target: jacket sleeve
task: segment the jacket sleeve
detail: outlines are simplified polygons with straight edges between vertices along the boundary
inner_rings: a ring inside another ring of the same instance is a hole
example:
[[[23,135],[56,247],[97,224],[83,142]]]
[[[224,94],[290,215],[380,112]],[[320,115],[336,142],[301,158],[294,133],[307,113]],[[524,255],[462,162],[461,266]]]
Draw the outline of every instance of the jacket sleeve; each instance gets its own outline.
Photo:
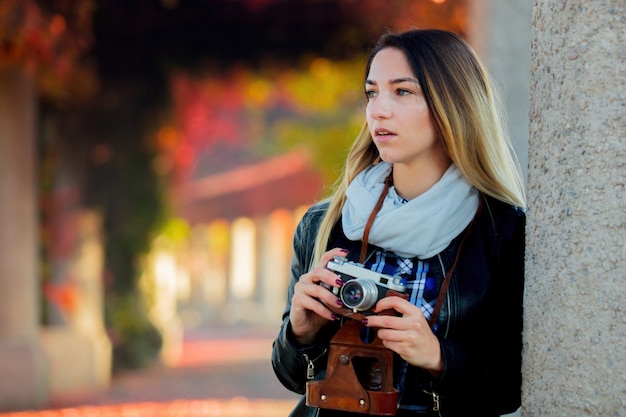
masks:
[[[307,377],[307,368],[311,361],[316,374],[326,367],[328,341],[330,337],[323,331],[318,335],[317,339],[313,344],[304,346],[296,344],[291,335],[289,316],[294,288],[301,275],[308,271],[312,255],[315,237],[319,224],[325,212],[325,206],[316,205],[307,211],[298,225],[294,236],[293,247],[294,251],[291,264],[291,274],[287,295],[286,306],[282,316],[283,320],[279,333],[273,344],[272,357],[272,365],[275,373],[279,380],[287,389],[300,394],[305,392]]]
[[[522,347],[525,227],[525,215],[521,210],[510,207],[504,220],[497,224],[492,236],[495,244],[485,244],[487,260],[491,270],[489,284],[486,290],[486,302],[472,321],[471,325],[461,323],[465,330],[462,337],[440,338],[444,365],[444,370],[437,384],[437,389],[442,397],[442,407],[446,397],[459,400],[465,404],[476,404],[485,412],[500,414],[510,413],[519,408],[521,400],[521,371]]]

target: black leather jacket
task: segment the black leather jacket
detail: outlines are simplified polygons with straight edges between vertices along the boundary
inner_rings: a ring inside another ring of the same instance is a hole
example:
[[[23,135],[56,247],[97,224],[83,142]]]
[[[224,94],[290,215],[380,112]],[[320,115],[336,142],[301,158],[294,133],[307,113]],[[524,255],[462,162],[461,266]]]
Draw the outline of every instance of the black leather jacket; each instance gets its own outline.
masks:
[[[436,333],[441,345],[444,369],[439,378],[415,367],[405,385],[413,388],[409,403],[433,406],[433,393],[440,397],[440,412],[431,415],[453,416],[468,415],[494,416],[514,412],[521,404],[521,390],[522,312],[525,232],[525,212],[489,197],[481,195],[482,206],[464,243],[438,320]],[[321,203],[309,209],[297,227],[294,239],[294,253],[291,270],[291,278],[282,326],[273,346],[272,362],[275,373],[285,387],[297,393],[304,393],[309,360],[313,362],[316,380],[323,378],[327,360],[326,353],[329,341],[339,326],[338,322],[332,322],[320,332],[315,343],[305,346],[298,346],[290,335],[289,312],[295,283],[309,268],[315,234],[329,204]],[[440,284],[446,272],[452,265],[460,239],[466,231],[461,234],[441,253],[428,260],[430,269]],[[359,256],[360,242],[349,241],[338,226],[331,235],[329,248],[338,247],[349,249],[351,255]],[[322,409],[321,415],[337,415]],[[401,412],[398,415],[416,415]]]

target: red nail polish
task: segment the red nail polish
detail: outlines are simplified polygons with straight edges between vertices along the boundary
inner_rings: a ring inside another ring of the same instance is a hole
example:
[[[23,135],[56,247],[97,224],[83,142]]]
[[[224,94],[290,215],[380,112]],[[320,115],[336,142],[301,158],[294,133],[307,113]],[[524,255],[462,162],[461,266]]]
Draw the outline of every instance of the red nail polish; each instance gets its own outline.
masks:
[[[341,279],[337,279],[335,282],[337,285],[342,286],[344,285],[344,283]]]
[[[361,323],[365,326],[367,326],[368,322],[368,320],[369,319],[365,318],[361,320]]]
[[[342,299],[338,299],[336,302],[337,305],[343,307],[344,305],[344,303],[340,300]]]
[[[350,252],[346,249],[340,249],[340,253],[341,251],[343,254],[347,254]]]

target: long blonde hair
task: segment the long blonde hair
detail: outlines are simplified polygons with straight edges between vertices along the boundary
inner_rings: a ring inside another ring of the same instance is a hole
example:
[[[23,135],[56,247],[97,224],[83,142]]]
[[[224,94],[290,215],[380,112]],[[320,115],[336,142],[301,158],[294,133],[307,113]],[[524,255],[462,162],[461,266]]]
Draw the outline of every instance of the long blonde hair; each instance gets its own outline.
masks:
[[[441,30],[414,30],[396,34],[383,35],[369,57],[365,73],[366,78],[373,59],[379,51],[385,48],[397,48],[404,53],[423,90],[438,135],[448,156],[467,179],[477,190],[496,199],[518,207],[525,207],[524,183],[503,123],[500,101],[486,71],[469,45],[455,33]],[[381,160],[366,124],[364,124],[349,152],[342,177],[338,181],[327,211],[318,231],[311,265],[316,264],[327,249],[328,240],[332,229],[339,219],[346,199],[346,191],[351,181],[368,166]]]

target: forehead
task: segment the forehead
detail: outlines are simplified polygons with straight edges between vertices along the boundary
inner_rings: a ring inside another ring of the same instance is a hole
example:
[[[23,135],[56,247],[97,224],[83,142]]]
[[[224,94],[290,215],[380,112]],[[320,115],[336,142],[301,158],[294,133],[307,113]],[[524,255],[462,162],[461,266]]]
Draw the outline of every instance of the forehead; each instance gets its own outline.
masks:
[[[376,54],[372,61],[367,78],[368,80],[380,82],[409,77],[415,77],[407,59],[405,55],[400,49],[389,47],[383,49]]]

